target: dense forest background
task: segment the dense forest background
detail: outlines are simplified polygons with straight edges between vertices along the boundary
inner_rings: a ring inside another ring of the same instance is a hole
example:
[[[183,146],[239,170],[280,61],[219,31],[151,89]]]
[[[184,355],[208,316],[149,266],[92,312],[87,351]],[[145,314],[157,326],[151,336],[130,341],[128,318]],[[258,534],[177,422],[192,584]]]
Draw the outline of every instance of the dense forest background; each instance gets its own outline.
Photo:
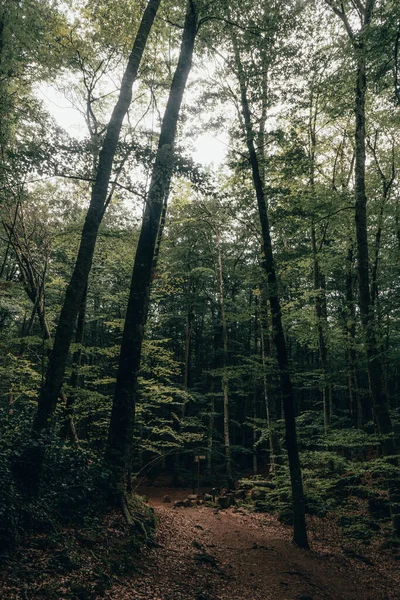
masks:
[[[392,0],[240,1],[139,2],[134,0],[2,0],[0,7],[0,293],[1,545],[7,550],[27,526],[49,517],[75,519],[106,504],[119,504],[128,520],[132,517],[124,494],[141,480],[167,476],[174,484],[190,486],[197,476],[196,456],[201,456],[201,484],[233,486],[237,478],[256,476],[272,484],[255,499],[258,510],[278,512],[283,522],[295,524],[295,543],[307,547],[303,512],[321,517],[336,512],[347,535],[366,542],[380,532],[395,545],[400,534],[398,439],[400,420],[400,187],[400,5]],[[223,160],[195,162],[197,140],[223,140]],[[76,116],[56,110],[48,96],[75,108]]]

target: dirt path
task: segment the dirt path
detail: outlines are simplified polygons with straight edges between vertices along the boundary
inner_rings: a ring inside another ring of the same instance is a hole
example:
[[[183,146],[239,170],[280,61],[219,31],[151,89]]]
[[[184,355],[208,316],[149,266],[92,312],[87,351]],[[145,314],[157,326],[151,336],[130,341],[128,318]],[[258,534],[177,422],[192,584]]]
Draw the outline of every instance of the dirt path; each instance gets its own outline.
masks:
[[[172,504],[162,504],[162,496],[168,490],[152,490],[149,497],[159,519],[157,538],[159,546],[145,552],[140,565],[141,575],[121,581],[107,594],[107,598],[115,600],[345,600],[394,600],[400,598],[399,582],[389,574],[380,572],[378,567],[347,559],[342,555],[320,550],[309,552],[294,547],[290,542],[290,529],[284,527],[267,515],[251,514],[235,509],[218,512],[209,507],[173,508]],[[172,501],[183,499],[188,492],[170,491]]]

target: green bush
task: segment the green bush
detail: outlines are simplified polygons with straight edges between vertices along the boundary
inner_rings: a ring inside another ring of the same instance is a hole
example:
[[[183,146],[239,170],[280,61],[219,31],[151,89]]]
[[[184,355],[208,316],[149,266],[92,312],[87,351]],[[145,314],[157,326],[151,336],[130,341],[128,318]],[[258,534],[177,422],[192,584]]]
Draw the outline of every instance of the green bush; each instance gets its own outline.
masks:
[[[0,555],[5,555],[13,548],[21,533],[31,530],[38,531],[54,531],[56,523],[83,522],[87,516],[98,514],[102,509],[102,470],[98,459],[85,449],[69,447],[55,433],[46,439],[46,451],[40,488],[37,494],[28,500],[20,481],[19,460],[30,443],[29,438],[32,408],[26,406],[10,416],[2,414],[0,418],[0,425],[3,434],[0,441]]]
[[[352,540],[363,541],[361,542],[367,543],[371,540],[376,532],[380,530],[379,525],[374,521],[363,516],[354,514],[352,515],[344,515],[339,519],[339,523],[342,529],[343,536]]]

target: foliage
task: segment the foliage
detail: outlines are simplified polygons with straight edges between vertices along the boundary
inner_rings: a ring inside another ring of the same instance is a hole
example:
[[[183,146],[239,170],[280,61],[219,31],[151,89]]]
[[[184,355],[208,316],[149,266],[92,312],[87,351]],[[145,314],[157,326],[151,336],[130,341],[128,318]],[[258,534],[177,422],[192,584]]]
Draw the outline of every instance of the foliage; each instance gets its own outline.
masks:
[[[272,484],[251,493],[255,510],[276,512],[286,524],[293,518],[279,379],[257,214],[246,145],[241,129],[240,100],[232,48],[232,30],[241,55],[270,223],[295,400],[307,514],[323,518],[336,513],[345,536],[365,543],[389,529],[388,485],[398,478],[398,457],[383,457],[370,393],[364,333],[360,317],[354,219],[354,55],[347,38],[325,2],[269,2],[264,6],[248,1],[209,4],[200,29],[195,65],[180,124],[170,206],[154,271],[139,381],[130,466],[132,478],[167,476],[176,483],[192,485],[196,455],[206,456],[201,465],[202,481],[213,486],[226,481],[223,384],[228,387],[230,448],[235,478],[254,473]],[[165,1],[151,36],[114,161],[110,201],[101,227],[88,286],[83,336],[72,345],[63,391],[71,406],[60,400],[47,446],[39,498],[26,504],[16,483],[15,464],[30,440],[31,425],[65,291],[74,265],[98,153],[141,13],[133,0],[112,3],[102,0],[72,3],[23,0],[3,3],[0,12],[0,215],[1,219],[0,260],[0,549],[8,551],[28,527],[54,533],[60,523],[87,524],[102,514],[103,454],[108,432],[130,277],[160,129],[161,117],[176,60],[184,5]],[[400,264],[398,10],[395,2],[377,3],[366,44],[367,88],[367,231],[375,329],[395,438],[399,438]],[[218,136],[225,136],[229,147],[224,165],[204,168],[190,158],[195,135],[204,133],[204,124]],[[82,125],[76,133],[50,116],[50,104],[39,99],[51,84],[77,108]],[[228,344],[224,350],[218,260],[222,262],[222,284]],[[67,430],[71,412],[80,446],[71,445]],[[357,22],[355,3],[343,3]]]

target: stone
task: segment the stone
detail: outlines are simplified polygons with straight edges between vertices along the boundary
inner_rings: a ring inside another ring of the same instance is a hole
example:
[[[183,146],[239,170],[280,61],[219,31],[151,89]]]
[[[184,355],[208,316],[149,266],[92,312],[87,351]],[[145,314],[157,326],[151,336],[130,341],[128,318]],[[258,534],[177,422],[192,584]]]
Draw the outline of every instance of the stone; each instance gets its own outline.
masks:
[[[231,503],[231,497],[229,496],[222,496],[218,497],[218,503],[222,509],[228,509]]]

